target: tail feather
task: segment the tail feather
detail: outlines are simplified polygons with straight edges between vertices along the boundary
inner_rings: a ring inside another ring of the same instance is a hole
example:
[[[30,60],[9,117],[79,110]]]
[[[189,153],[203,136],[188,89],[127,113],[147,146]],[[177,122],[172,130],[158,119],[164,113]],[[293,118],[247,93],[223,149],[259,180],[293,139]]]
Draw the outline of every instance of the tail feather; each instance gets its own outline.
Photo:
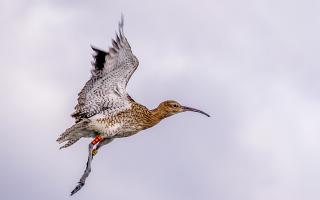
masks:
[[[65,148],[70,146],[79,140],[83,136],[82,132],[86,129],[87,126],[90,121],[91,120],[83,120],[79,122],[70,127],[71,128],[66,129],[66,131],[61,134],[56,141],[61,144],[62,143],[67,141],[67,143],[60,147],[60,149]]]

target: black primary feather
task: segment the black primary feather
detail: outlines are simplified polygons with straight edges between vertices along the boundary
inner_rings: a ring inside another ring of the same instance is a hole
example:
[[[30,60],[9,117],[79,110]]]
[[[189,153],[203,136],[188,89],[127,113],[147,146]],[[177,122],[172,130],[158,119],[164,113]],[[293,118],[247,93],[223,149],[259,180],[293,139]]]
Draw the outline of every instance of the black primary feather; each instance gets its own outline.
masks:
[[[95,60],[94,61],[93,66],[94,64],[95,69],[100,70],[102,70],[104,67],[105,61],[106,63],[106,58],[105,58],[108,53],[102,50],[96,48],[92,46],[90,47],[94,50],[96,54],[93,56]]]

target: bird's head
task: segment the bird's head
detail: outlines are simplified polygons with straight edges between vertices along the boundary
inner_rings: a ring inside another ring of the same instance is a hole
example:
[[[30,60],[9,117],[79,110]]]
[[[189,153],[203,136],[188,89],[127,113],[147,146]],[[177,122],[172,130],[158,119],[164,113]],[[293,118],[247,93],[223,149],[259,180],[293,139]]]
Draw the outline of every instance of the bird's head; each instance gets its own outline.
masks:
[[[200,113],[207,116],[208,117],[210,117],[210,115],[200,110],[193,108],[185,106],[183,106],[177,102],[173,100],[168,100],[163,102],[157,107],[158,111],[162,113],[163,118],[165,118],[173,115],[179,113],[187,111],[191,111]]]

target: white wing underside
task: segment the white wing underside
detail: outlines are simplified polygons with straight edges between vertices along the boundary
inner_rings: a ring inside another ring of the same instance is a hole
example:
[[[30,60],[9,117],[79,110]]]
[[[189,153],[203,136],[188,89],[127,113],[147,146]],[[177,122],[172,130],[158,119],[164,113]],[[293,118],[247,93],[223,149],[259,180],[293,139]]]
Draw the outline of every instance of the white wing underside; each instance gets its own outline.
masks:
[[[116,40],[112,40],[113,47],[109,48],[108,52],[92,47],[96,54],[94,55],[95,61],[92,63],[94,67],[91,72],[92,76],[91,77],[79,94],[78,103],[75,108],[75,112],[71,115],[76,119],[77,122],[85,118],[89,118],[97,114],[102,113],[108,116],[130,108],[133,101],[126,91],[126,86],[131,76],[138,66],[138,59],[133,54],[130,46],[123,32],[123,17],[119,25],[119,35],[116,33]]]

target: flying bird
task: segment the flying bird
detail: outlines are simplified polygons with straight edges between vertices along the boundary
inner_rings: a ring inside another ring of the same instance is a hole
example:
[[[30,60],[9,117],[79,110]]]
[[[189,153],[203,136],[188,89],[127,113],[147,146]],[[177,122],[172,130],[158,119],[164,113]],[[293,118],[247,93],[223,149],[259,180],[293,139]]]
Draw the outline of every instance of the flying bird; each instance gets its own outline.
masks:
[[[143,130],[154,126],[164,119],[175,114],[187,111],[197,112],[210,117],[208,114],[200,110],[182,105],[176,101],[170,100],[160,103],[158,107],[150,109],[134,101],[126,91],[126,87],[129,80],[132,75],[137,69],[139,62],[137,58],[132,52],[131,48],[124,34],[123,28],[124,24],[122,15],[118,27],[118,32],[112,42],[112,46],[107,51],[91,46],[94,53],[93,69],[91,71],[91,77],[86,83],[84,87],[78,95],[78,103],[75,107],[75,112],[71,115],[75,120],[75,124],[63,132],[56,141],[60,143],[66,142],[59,149],[68,147],[76,142],[81,138],[94,138],[90,143],[87,163],[86,168],[78,184],[71,193],[72,196],[83,187],[87,178],[91,171],[91,163],[93,158],[101,147],[111,142],[116,138],[121,138],[131,136]]]

